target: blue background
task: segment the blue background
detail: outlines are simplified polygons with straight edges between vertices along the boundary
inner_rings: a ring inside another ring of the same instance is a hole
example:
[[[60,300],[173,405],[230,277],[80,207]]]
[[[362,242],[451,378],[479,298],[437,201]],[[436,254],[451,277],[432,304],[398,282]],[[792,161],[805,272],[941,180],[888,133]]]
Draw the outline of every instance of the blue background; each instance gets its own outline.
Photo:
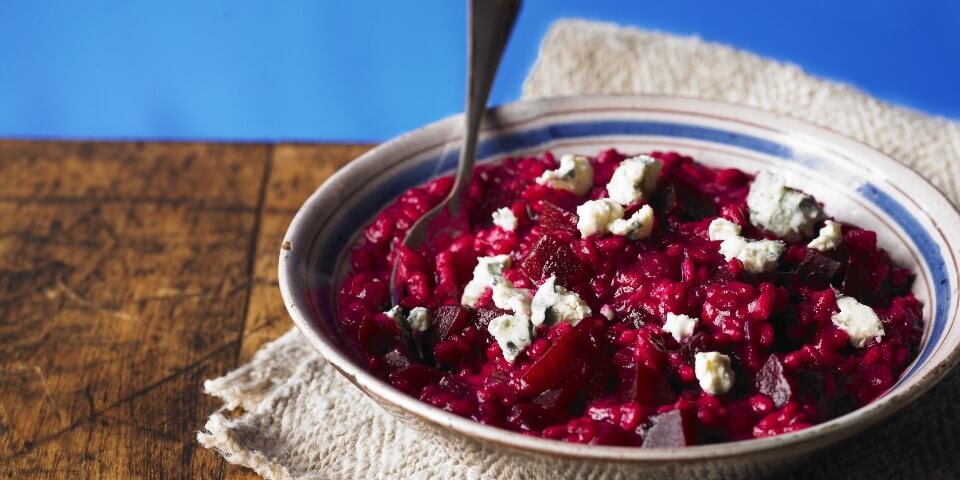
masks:
[[[353,0],[317,1],[170,0],[161,2],[105,0],[70,2],[63,0],[0,0],[0,137],[371,141],[382,140],[463,109],[465,2],[457,0],[392,1]],[[960,120],[960,1],[881,0],[780,2],[737,0],[717,1],[527,0],[493,92],[493,104],[516,99],[548,25],[558,18],[576,16],[683,34],[695,34],[799,65],[815,74],[851,83],[882,99]]]

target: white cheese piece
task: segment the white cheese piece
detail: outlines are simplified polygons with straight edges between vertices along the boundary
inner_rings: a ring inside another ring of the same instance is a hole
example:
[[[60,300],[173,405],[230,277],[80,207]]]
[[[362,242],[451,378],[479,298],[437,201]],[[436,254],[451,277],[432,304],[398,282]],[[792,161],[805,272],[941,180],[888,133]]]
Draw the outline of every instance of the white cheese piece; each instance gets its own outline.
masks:
[[[874,310],[858,301],[854,297],[842,296],[835,300],[840,311],[831,316],[832,323],[848,334],[850,344],[857,348],[862,348],[872,337],[878,340],[885,334],[882,323]]]
[[[565,322],[574,326],[592,313],[590,308],[576,292],[572,292],[561,286],[556,284],[556,277],[552,274],[539,288],[533,298],[531,305],[532,314],[531,321],[535,327],[547,321],[550,326],[559,322]]]
[[[509,255],[498,255],[491,257],[482,257],[478,258],[478,262],[473,272],[473,279],[465,286],[461,300],[461,304],[467,306],[474,307],[479,299],[487,289],[491,287],[498,281],[504,270],[510,267],[511,261]]]
[[[732,222],[721,217],[718,217],[711,222],[708,228],[708,233],[710,241],[720,241],[727,240],[731,238],[739,237],[741,232],[741,226],[736,223]]]
[[[808,243],[808,248],[823,252],[831,250],[839,246],[842,241],[841,225],[831,220],[826,220],[825,224],[819,231],[818,236]]]
[[[432,321],[431,314],[429,310],[423,307],[413,307],[407,317],[407,322],[412,330],[420,332],[424,332],[430,328]]]
[[[782,178],[770,172],[763,171],[758,173],[750,188],[747,198],[747,203],[750,213],[750,220],[752,224],[792,241],[796,241],[802,236],[812,236],[814,226],[823,216],[823,212],[812,197],[794,189],[788,188]]]
[[[519,316],[529,317],[531,313],[531,297],[528,290],[515,287],[511,281],[505,278],[499,278],[497,282],[493,285],[492,300],[497,307],[506,310],[512,311]]]
[[[692,335],[700,319],[682,314],[667,313],[666,317],[666,321],[661,330],[671,334],[678,342]]]
[[[499,345],[503,353],[504,357],[508,362],[513,363],[518,355],[532,343],[530,321],[527,317],[511,315],[501,315],[491,320],[488,326],[488,331],[492,335]]]
[[[613,308],[609,305],[606,304],[601,307],[600,314],[610,321],[614,320],[616,317],[616,313]]]
[[[624,213],[623,207],[618,203],[609,199],[602,199],[588,201],[577,207],[577,215],[579,216],[577,227],[584,238],[590,235],[608,233],[610,224],[616,220],[621,219]]]
[[[576,155],[565,155],[560,158],[560,164],[557,169],[545,171],[541,176],[536,179],[537,184],[549,186],[553,188],[566,190],[581,196],[585,195],[593,186],[593,169],[592,165],[587,157]]]
[[[716,352],[700,352],[695,354],[695,374],[701,388],[706,392],[712,395],[721,395],[729,391],[732,387],[734,383],[734,373],[731,366],[730,358],[726,355]]]
[[[654,217],[654,211],[649,205],[645,205],[637,211],[628,219],[617,219],[610,223],[608,230],[615,235],[624,236],[633,240],[643,239],[649,237],[653,229]]]
[[[656,187],[658,177],[662,168],[662,162],[645,154],[626,159],[615,170],[607,186],[608,196],[623,205],[628,205],[638,201],[651,194]]]
[[[514,231],[517,226],[517,218],[511,209],[506,207],[503,207],[493,212],[492,216],[493,224],[506,231]]]
[[[768,240],[751,240],[741,237],[733,237],[725,240],[721,243],[719,251],[728,261],[735,257],[740,260],[746,270],[752,273],[759,273],[768,272],[776,269],[780,257],[785,249],[785,245],[782,241]]]
[[[404,331],[408,326],[412,330],[423,332],[429,329],[432,323],[431,314],[429,310],[423,307],[415,307],[407,313],[397,304],[389,310],[383,313],[391,319]]]
[[[388,317],[393,320],[397,325],[401,325],[401,322],[403,317],[403,313],[402,309],[399,305],[395,305],[389,310],[383,313]]]

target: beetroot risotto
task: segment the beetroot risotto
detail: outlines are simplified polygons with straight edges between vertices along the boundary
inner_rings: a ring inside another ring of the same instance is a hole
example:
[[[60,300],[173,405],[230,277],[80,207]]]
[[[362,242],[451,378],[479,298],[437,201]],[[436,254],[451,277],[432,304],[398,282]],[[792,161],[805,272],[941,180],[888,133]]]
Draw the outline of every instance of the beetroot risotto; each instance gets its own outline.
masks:
[[[512,158],[476,169],[463,213],[466,232],[414,252],[399,245],[409,227],[452,189],[452,177],[439,178],[404,193],[375,218],[352,251],[352,268],[340,287],[339,308],[342,329],[360,363],[397,388],[432,405],[482,423],[545,438],[589,444],[668,447],[766,437],[803,429],[861,407],[888,390],[916,355],[922,335],[921,304],[910,292],[913,275],[877,246],[876,233],[832,220],[813,198],[786,185],[775,173],[761,172],[753,176],[736,169],[711,169],[675,152],[628,156],[609,149],[592,158],[577,155]],[[391,306],[388,283],[394,260],[403,295],[399,305]]]

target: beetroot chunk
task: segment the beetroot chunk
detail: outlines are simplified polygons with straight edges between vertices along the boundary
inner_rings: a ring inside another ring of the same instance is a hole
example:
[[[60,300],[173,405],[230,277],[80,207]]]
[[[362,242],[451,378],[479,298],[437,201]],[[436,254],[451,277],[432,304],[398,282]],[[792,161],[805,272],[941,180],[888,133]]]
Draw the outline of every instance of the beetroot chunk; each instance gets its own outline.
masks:
[[[776,355],[771,355],[757,374],[755,381],[755,386],[757,390],[767,396],[773,401],[776,408],[780,408],[792,398],[793,394],[793,388],[785,373],[783,364]]]
[[[538,241],[523,261],[521,267],[530,278],[536,281],[545,279],[552,275],[556,275],[558,284],[565,286],[572,286],[583,278],[588,273],[578,258],[566,243],[551,235],[543,235]]]
[[[577,235],[578,231],[576,226],[579,218],[576,214],[563,209],[550,202],[542,201],[538,203],[539,211],[539,221],[542,228],[546,231],[563,231]]]
[[[634,364],[622,370],[620,396],[626,401],[636,401],[642,404],[655,406],[676,402],[677,395],[670,386],[664,374],[641,364]]]
[[[520,378],[521,390],[533,397],[554,389],[559,390],[551,400],[556,408],[563,410],[582,402],[591,394],[599,379],[599,375],[597,358],[599,353],[586,336],[579,328],[573,328],[560,336],[555,342]]]
[[[644,441],[642,446],[645,448],[661,448],[682,447],[693,443],[690,431],[690,422],[687,421],[684,414],[681,410],[674,410],[655,416],[650,419],[650,425],[646,430],[644,434]]]
[[[459,305],[440,306],[434,313],[434,327],[436,334],[437,340],[443,340],[452,334],[456,334],[463,330],[470,322],[471,312],[466,308]]]

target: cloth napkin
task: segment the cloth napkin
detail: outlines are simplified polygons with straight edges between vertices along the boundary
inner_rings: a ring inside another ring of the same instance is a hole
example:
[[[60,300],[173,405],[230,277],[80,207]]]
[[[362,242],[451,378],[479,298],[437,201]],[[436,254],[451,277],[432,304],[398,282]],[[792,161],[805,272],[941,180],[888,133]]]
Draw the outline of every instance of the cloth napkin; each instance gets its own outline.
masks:
[[[206,392],[224,400],[224,409],[212,414],[197,440],[204,446],[220,452],[227,461],[248,467],[268,479],[415,478],[586,478],[598,475],[560,462],[497,455],[467,442],[433,440],[391,417],[335,371],[293,330],[261,349],[250,362],[224,376],[204,383]],[[851,136],[879,149],[920,172],[957,203],[960,172],[960,124],[884,103],[850,86],[816,78],[793,66],[702,40],[585,21],[568,20],[555,23],[543,41],[538,58],[523,87],[523,98],[599,93],[644,93],[678,95],[723,100],[788,114]],[[960,375],[954,374],[886,424],[798,465],[790,475],[796,478],[955,478],[960,466],[960,401]]]

